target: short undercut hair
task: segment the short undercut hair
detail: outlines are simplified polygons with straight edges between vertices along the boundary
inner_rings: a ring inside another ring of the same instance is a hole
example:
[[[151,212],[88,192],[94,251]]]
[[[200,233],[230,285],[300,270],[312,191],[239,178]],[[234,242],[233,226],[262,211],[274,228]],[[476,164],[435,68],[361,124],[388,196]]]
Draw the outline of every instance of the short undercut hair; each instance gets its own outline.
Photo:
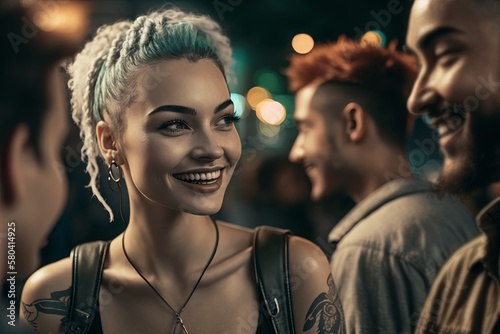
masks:
[[[395,144],[400,147],[404,147],[412,122],[406,107],[406,102],[410,93],[418,71],[415,57],[396,51],[396,43],[392,42],[388,48],[384,48],[351,40],[341,36],[338,41],[317,45],[312,51],[305,55],[293,55],[290,60],[290,66],[284,71],[289,81],[289,88],[293,93],[311,84],[318,85],[323,90],[328,86],[336,90],[339,94],[330,94],[333,99],[340,99],[349,98],[353,101],[361,104],[366,111],[373,118],[381,137],[391,144]]]

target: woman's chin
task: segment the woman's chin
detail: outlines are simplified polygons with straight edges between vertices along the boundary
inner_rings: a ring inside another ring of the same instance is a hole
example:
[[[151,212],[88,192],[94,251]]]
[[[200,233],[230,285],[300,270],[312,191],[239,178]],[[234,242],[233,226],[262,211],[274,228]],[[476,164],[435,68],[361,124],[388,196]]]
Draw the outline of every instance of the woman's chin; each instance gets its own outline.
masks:
[[[211,205],[195,206],[186,207],[181,210],[182,211],[190,214],[202,216],[213,215],[219,212],[221,208],[222,204],[223,203],[211,203]]]

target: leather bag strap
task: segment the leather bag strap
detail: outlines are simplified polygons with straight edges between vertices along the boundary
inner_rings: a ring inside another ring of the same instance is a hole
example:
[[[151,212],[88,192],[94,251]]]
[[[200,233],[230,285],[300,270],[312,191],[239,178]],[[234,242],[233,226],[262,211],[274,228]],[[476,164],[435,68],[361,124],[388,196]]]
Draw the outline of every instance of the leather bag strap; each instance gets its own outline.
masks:
[[[109,242],[101,241],[97,241],[77,246],[72,250],[71,256],[73,260],[72,292],[65,333],[75,333],[84,334],[89,332],[97,308],[104,263],[109,246]]]
[[[273,325],[276,334],[288,334],[295,333],[291,296],[288,256],[288,240],[291,232],[287,230],[279,229],[267,226],[262,226],[257,228],[254,236],[254,244],[253,251],[256,280],[265,304],[266,309]]]

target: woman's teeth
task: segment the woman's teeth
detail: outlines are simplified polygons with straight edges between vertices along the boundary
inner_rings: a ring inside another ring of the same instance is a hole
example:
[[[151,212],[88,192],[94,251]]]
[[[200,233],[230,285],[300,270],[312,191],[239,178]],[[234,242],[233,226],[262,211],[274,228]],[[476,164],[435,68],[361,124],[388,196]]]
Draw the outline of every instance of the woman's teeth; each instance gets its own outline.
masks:
[[[206,173],[189,173],[175,174],[174,177],[180,180],[187,182],[199,184],[210,184],[215,183],[220,176],[222,170],[218,170],[218,171]]]

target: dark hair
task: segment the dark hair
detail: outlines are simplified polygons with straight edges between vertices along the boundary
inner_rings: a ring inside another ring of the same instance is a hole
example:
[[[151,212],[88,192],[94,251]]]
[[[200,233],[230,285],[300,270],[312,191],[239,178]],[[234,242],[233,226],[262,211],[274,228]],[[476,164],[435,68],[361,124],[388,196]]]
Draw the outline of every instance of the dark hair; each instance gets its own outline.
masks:
[[[498,23],[500,23],[500,15],[499,17],[498,12],[500,9],[500,0],[471,0],[475,6],[479,11],[479,14],[483,15],[490,18],[494,20]]]
[[[472,0],[475,4],[482,5],[491,5],[498,6],[500,4],[500,0]]]
[[[396,45],[393,41],[388,48],[384,48],[351,40],[341,36],[338,41],[318,45],[309,53],[305,55],[292,55],[291,63],[285,72],[289,80],[289,89],[295,92],[312,83],[319,85],[321,89],[327,88],[333,84],[338,94],[332,95],[336,98],[350,98],[361,104],[366,111],[372,116],[379,130],[380,136],[389,142],[400,146],[404,146],[412,121],[409,117],[406,107],[406,102],[417,74],[417,67],[414,57],[396,51]]]
[[[6,167],[7,163],[7,148],[13,132],[19,125],[24,124],[29,128],[30,134],[29,140],[39,161],[41,161],[39,142],[40,130],[50,102],[48,82],[50,71],[54,69],[58,62],[77,51],[74,43],[65,43],[56,37],[39,29],[33,29],[34,25],[29,12],[21,7],[0,8],[0,128],[0,182],[2,199],[6,204],[10,202]]]

